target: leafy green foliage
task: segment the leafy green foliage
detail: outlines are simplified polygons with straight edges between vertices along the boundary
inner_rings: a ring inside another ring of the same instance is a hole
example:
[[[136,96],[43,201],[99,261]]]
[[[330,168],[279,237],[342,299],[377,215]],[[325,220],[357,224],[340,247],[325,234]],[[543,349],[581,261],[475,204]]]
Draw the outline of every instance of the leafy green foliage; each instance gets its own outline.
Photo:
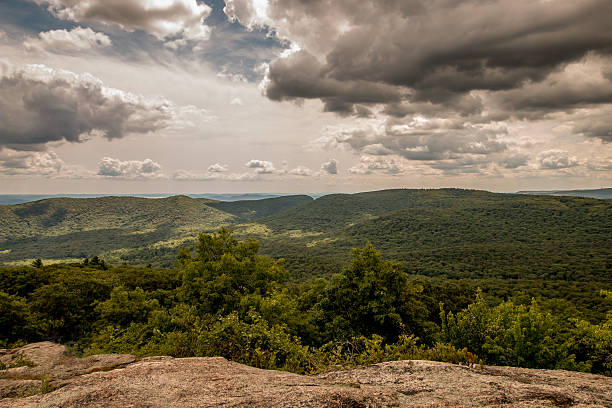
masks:
[[[19,339],[27,339],[31,337],[28,323],[29,315],[28,305],[25,299],[14,295],[10,295],[0,290],[0,333],[2,333],[0,340],[0,346],[6,346],[7,340],[12,341]]]
[[[380,254],[369,242],[363,249],[354,249],[351,264],[340,274],[333,276],[321,300],[316,307],[320,312],[317,320],[329,338],[353,337],[360,334],[368,336],[378,334],[387,340],[397,339],[399,335],[407,332],[423,336],[426,330],[423,326],[428,313],[425,307],[418,299],[418,293],[422,288],[409,285],[406,273],[402,271],[399,264],[383,261]]]
[[[209,206],[233,215],[239,218],[241,222],[248,222],[273,215],[289,208],[296,207],[309,203],[314,200],[310,196],[302,195],[295,195],[276,198],[272,198],[257,200],[251,200],[227,202],[221,201],[208,203]]]
[[[401,359],[432,359],[470,365],[480,363],[514,365],[539,368],[563,368],[611,375],[612,313],[601,323],[588,322],[577,313],[552,314],[551,310],[566,310],[566,303],[549,304],[529,299],[521,292],[505,302],[493,302],[466,281],[452,282],[408,275],[398,263],[385,260],[371,244],[353,250],[351,261],[338,275],[301,284],[290,280],[282,262],[259,254],[259,243],[252,239],[240,240],[227,228],[212,234],[200,234],[193,248],[180,250],[175,269],[155,269],[148,267],[112,266],[98,257],[70,264],[0,269],[0,343],[4,346],[49,339],[71,344],[74,350],[86,353],[115,352],[143,355],[204,356],[221,356],[258,367],[305,373],[320,372],[333,367],[344,367]],[[610,302],[608,291],[599,295],[601,302]],[[440,311],[440,303],[449,305]]]
[[[442,324],[442,339],[455,346],[469,348],[490,364],[507,365],[535,368],[561,368],[595,372],[610,375],[612,366],[612,317],[600,325],[593,325],[586,321],[573,318],[564,321],[543,311],[534,299],[529,306],[517,305],[510,301],[491,308],[479,293],[474,303],[455,315],[451,312],[446,313],[441,308]]]
[[[281,263],[270,258],[258,256],[259,243],[253,239],[241,243],[235,238],[230,230],[223,228],[217,233],[206,235],[201,233],[195,248],[196,254],[193,258],[186,249],[178,254],[178,264],[182,271],[182,286],[179,294],[184,302],[195,305],[204,313],[214,314],[218,313],[225,314],[243,307],[248,309],[249,298],[265,297],[278,287],[279,283],[286,280],[288,276]]]

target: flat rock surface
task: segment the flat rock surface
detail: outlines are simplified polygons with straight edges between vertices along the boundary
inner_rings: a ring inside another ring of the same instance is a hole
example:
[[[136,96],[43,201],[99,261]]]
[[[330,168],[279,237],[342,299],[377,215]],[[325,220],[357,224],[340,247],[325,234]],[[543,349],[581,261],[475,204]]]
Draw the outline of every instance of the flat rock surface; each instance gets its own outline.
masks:
[[[239,407],[244,406],[267,407],[612,407],[612,378],[588,374],[556,370],[535,370],[505,367],[469,367],[429,361],[395,361],[349,370],[335,371],[315,376],[304,376],[278,371],[256,369],[220,358],[188,358],[152,357],[139,360],[129,355],[103,355],[77,359],[66,355],[64,347],[47,342],[33,344],[14,350],[0,350],[0,361],[7,365],[20,353],[35,365],[11,368],[0,373],[0,407]]]

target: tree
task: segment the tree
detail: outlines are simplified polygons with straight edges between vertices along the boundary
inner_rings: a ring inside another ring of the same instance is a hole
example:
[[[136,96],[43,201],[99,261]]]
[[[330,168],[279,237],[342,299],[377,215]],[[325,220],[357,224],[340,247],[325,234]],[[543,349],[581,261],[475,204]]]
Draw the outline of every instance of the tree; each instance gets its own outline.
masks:
[[[512,301],[505,302],[495,307],[488,306],[479,291],[475,301],[455,316],[451,313],[446,314],[441,309],[443,340],[459,348],[466,347],[490,364],[519,366],[533,368],[553,368],[566,365],[569,357],[563,350],[561,336],[558,335],[557,330],[561,323],[548,313],[543,312],[534,298],[530,305],[515,305]]]
[[[288,275],[283,266],[282,261],[276,261],[271,258],[257,255],[259,248],[259,244],[257,240],[238,241],[230,229],[223,228],[216,233],[210,234],[200,234],[195,249],[197,254],[192,257],[190,251],[185,249],[181,250],[178,256],[178,266],[181,271],[182,285],[179,290],[180,297],[185,302],[196,305],[204,313],[217,314],[227,314],[233,311],[240,310],[246,313],[252,304],[247,298],[263,298],[280,288],[280,284],[286,280]]]
[[[0,345],[5,348],[8,343],[27,338],[29,333],[28,326],[28,321],[29,311],[25,299],[0,291]]]
[[[401,269],[400,264],[382,260],[380,253],[369,243],[362,249],[353,249],[352,263],[339,274],[335,275],[326,289],[321,301],[314,307],[319,310],[318,321],[330,339],[345,339],[361,335],[370,336],[374,334],[382,335],[387,341],[395,341],[400,334],[407,332],[422,336],[427,336],[426,324],[427,310],[418,298],[419,288],[409,284],[407,275]]]
[[[43,265],[42,259],[38,258],[33,261],[32,262],[32,266],[35,268],[41,268]]]
[[[117,324],[122,326],[126,326],[133,322],[138,323],[145,322],[150,312],[159,307],[159,302],[155,299],[147,299],[147,295],[142,289],[138,287],[133,290],[127,290],[124,286],[114,287],[110,295],[110,298],[98,304],[95,309],[100,315],[101,321],[108,324]]]

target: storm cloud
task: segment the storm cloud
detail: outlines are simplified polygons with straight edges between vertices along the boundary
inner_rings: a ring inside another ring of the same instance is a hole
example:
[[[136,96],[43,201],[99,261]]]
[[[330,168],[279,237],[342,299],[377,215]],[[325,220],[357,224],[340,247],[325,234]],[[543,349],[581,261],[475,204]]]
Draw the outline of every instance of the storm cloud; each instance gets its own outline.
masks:
[[[612,113],[612,77],[610,73],[610,57],[612,53],[612,3],[607,0],[519,0],[510,2],[503,0],[394,0],[390,1],[320,0],[269,0],[266,7],[256,0],[231,0],[225,10],[227,15],[248,27],[269,26],[294,44],[293,51],[285,53],[270,63],[262,85],[265,95],[274,100],[320,99],[324,104],[324,110],[346,115],[362,116],[364,106],[383,105],[383,114],[398,117],[420,114],[433,117],[459,115],[467,123],[488,123],[511,118],[536,120],[555,112],[567,112],[579,107],[603,106]],[[584,129],[584,135],[610,140],[605,131],[594,125],[594,130]],[[572,80],[577,71],[591,71],[595,76],[581,75],[579,84]]]
[[[360,153],[382,156],[391,155],[397,155],[409,160],[420,161],[427,161],[454,158],[469,154],[476,155],[487,155],[503,152],[508,149],[507,143],[499,137],[505,134],[505,128],[475,127],[443,120],[435,121],[420,120],[407,123],[394,121],[388,121],[378,127],[345,127],[337,129],[331,129],[316,142],[321,147],[347,147]]]
[[[71,72],[51,69],[44,66],[36,65],[20,70],[6,69],[4,73],[0,72],[0,148],[7,147],[17,150],[44,150],[47,143],[63,141],[72,142],[82,142],[94,136],[102,136],[108,139],[119,139],[131,134],[144,134],[157,131],[175,125],[177,107],[165,100],[149,99],[116,89],[105,87],[102,82],[89,75],[77,75]]]

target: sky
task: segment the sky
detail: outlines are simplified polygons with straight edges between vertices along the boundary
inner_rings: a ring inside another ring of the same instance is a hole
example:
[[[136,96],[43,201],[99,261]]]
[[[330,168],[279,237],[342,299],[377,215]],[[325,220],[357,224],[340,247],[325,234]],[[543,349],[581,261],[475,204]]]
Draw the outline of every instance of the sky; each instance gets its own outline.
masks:
[[[0,194],[115,193],[357,192],[389,188],[427,188],[456,187],[504,192],[611,187],[612,175],[612,1],[606,0],[149,0],[1,0],[0,5]]]

